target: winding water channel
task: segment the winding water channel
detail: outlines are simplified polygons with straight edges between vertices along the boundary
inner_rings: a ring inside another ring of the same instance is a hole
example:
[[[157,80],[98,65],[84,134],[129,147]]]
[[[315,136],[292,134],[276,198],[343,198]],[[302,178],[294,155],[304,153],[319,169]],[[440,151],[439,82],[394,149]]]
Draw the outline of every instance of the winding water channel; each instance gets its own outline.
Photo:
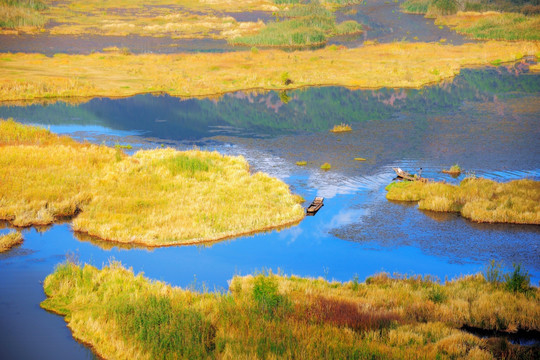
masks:
[[[12,117],[19,122],[48,127],[54,132],[97,143],[133,145],[133,150],[166,146],[188,149],[194,146],[247,157],[253,171],[264,171],[285,181],[293,191],[310,201],[315,195],[325,196],[325,205],[315,217],[308,217],[297,226],[202,246],[187,246],[152,249],[120,246],[72,233],[69,223],[23,230],[25,243],[0,257],[0,342],[6,358],[57,358],[84,359],[93,357],[91,350],[75,341],[61,317],[41,310],[38,305],[44,298],[41,281],[69,254],[81,262],[101,266],[113,258],[153,279],[162,280],[177,286],[225,290],[231,276],[269,269],[290,274],[347,281],[357,275],[361,280],[380,271],[414,274],[431,274],[443,279],[481,271],[492,258],[508,267],[519,262],[530,272],[534,285],[540,280],[540,226],[476,224],[454,215],[418,211],[415,205],[386,201],[384,188],[393,178],[392,166],[415,171],[422,166],[424,176],[456,183],[466,176],[454,179],[441,173],[441,169],[457,163],[469,174],[503,181],[526,177],[540,180],[540,74],[529,74],[527,61],[515,65],[465,70],[452,81],[417,90],[390,89],[370,90],[351,90],[339,87],[312,88],[288,92],[234,93],[213,99],[180,99],[167,96],[142,95],[123,99],[94,99],[78,104],[51,102],[32,104],[5,104],[0,107],[0,118]],[[334,125],[342,122],[351,124],[353,132],[336,135],[327,131]],[[325,172],[319,168],[324,161],[332,164],[332,170]],[[304,168],[294,164],[300,159],[309,162]],[[0,232],[6,232],[9,224],[2,224]],[[365,162],[354,161],[355,156],[366,158]]]

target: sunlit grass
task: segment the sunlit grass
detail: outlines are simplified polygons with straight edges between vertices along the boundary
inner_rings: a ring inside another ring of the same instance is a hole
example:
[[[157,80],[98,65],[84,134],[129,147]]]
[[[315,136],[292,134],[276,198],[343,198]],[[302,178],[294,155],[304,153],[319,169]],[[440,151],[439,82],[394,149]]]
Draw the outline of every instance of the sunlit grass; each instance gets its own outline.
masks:
[[[459,73],[461,68],[476,65],[485,65],[497,59],[507,62],[515,60],[517,56],[536,55],[540,50],[540,42],[488,42],[481,44],[469,44],[454,46],[430,43],[394,43],[362,46],[363,48],[288,52],[277,50],[267,50],[211,54],[206,53],[165,55],[150,54],[128,55],[115,53],[82,55],[71,55],[59,54],[52,57],[36,54],[0,54],[0,100],[15,100],[39,98],[108,96],[127,96],[141,93],[162,92],[175,96],[202,96],[247,89],[289,89],[319,85],[336,85],[368,88],[391,87],[414,88],[453,77]],[[294,82],[286,85],[282,81],[282,73],[287,73]],[[439,69],[435,74],[431,69]]]
[[[331,168],[331,164],[329,163],[325,163],[323,164],[319,167],[323,170],[330,170]]]
[[[41,0],[0,0],[0,28],[14,29],[19,28],[25,28],[42,27],[47,21],[46,17],[39,12],[47,7]]]
[[[388,192],[386,196],[388,200],[409,201],[418,201],[419,209],[444,212],[458,212],[464,217],[477,222],[504,223],[540,224],[540,182],[532,180],[516,180],[505,183],[500,183],[490,180],[479,178],[467,178],[462,181],[459,186],[436,182],[423,183],[418,181],[397,183],[387,187]]]
[[[20,231],[12,231],[8,233],[3,235],[0,235],[0,253],[8,251],[13,247],[22,243],[23,241],[23,237]]]
[[[348,124],[343,123],[336,125],[329,131],[334,133],[347,132],[352,131],[352,127]]]
[[[250,174],[248,163],[241,157],[223,156],[218,153],[194,150],[181,152],[171,149],[140,151],[131,156],[125,155],[121,149],[78,143],[68,138],[55,136],[46,130],[17,124],[12,121],[0,121],[0,178],[4,179],[0,184],[0,219],[7,220],[18,226],[53,223],[57,218],[77,216],[73,221],[73,228],[77,231],[88,233],[105,240],[144,244],[150,246],[170,245],[215,240],[263,230],[297,222],[305,216],[298,197],[293,196],[286,184],[263,173]]]
[[[101,357],[122,359],[141,358],[287,358],[310,359],[345,358],[423,358],[436,359],[469,358],[492,359],[495,351],[487,341],[459,330],[464,325],[482,328],[508,331],[540,329],[540,308],[538,288],[530,288],[527,293],[511,291],[496,281],[486,281],[483,274],[466,276],[440,284],[429,277],[376,275],[361,283],[356,280],[343,283],[324,280],[263,274],[233,278],[227,293],[202,293],[175,288],[161,282],[151,281],[124,268],[116,262],[100,270],[88,265],[78,266],[72,263],[58,265],[54,273],[45,278],[44,287],[47,298],[41,305],[45,309],[64,315],[75,337],[90,344]],[[502,341],[513,354],[527,355],[527,350]]]

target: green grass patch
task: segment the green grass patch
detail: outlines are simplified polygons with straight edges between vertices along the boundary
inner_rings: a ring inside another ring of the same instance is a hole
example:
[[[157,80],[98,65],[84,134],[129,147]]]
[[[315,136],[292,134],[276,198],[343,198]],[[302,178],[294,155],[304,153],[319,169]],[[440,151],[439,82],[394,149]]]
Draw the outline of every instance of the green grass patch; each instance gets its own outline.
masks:
[[[162,160],[161,164],[165,165],[174,176],[187,173],[193,174],[197,172],[205,171],[209,170],[211,164],[210,160],[206,159],[199,159],[194,157],[190,157],[185,155],[178,155],[173,157]]]
[[[332,12],[317,2],[306,4],[299,4],[287,10],[279,12],[275,21],[267,23],[267,25],[256,34],[238,37],[230,40],[231,43],[240,45],[257,46],[289,47],[296,48],[316,46],[325,44],[329,38],[336,35],[351,34],[358,33],[362,31],[361,25],[354,21],[347,21],[340,24],[336,24],[335,16]]]

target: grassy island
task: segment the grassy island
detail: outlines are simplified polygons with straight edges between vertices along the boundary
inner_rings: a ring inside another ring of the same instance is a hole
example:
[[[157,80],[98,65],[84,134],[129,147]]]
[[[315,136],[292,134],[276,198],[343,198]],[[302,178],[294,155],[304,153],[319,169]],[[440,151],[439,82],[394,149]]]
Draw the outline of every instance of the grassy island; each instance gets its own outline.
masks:
[[[0,235],[0,253],[5,252],[9,250],[13,247],[22,243],[23,241],[23,237],[20,231],[13,231],[3,235]]]
[[[387,188],[388,192],[386,196],[388,200],[407,201],[414,201],[419,203],[419,209],[443,212],[458,212],[464,217],[477,222],[532,224],[540,224],[540,182],[526,179],[500,183],[491,180],[480,178],[466,178],[458,186],[445,183],[437,182],[404,181],[390,184]]]
[[[339,85],[354,88],[376,88],[387,87],[416,88],[457,76],[461,68],[489,64],[494,61],[513,62],[525,56],[540,54],[540,42],[488,42],[455,46],[432,43],[406,43],[374,44],[352,49],[328,48],[312,51],[285,52],[278,50],[267,50],[213,54],[206,53],[165,55],[149,54],[134,55],[115,53],[76,55],[59,54],[52,57],[38,54],[0,54],[0,101],[62,97],[129,96],[142,93],[167,93],[174,96],[208,96],[234,91],[255,89],[278,90],[299,88],[309,86]],[[284,84],[282,76],[285,72],[291,81]]]
[[[61,265],[45,279],[44,287],[47,298],[40,306],[64,316],[75,338],[91,346],[96,353],[105,358],[130,359],[177,359],[181,358],[198,359],[216,358],[221,359],[399,359],[418,358],[441,359],[534,359],[539,349],[509,344],[505,339],[483,339],[461,330],[465,326],[483,329],[513,332],[527,330],[540,331],[540,293],[537,287],[529,287],[526,276],[519,269],[507,277],[507,284],[482,274],[466,276],[442,284],[427,277],[394,277],[384,274],[374,276],[361,283],[355,280],[344,283],[315,279],[264,274],[232,278],[229,293],[201,293],[173,287],[161,282],[151,281],[115,263],[100,270],[89,265],[79,266],[69,262]],[[518,291],[506,286],[517,282],[523,285]]]
[[[243,157],[223,156],[218,153],[194,150],[181,152],[173,149],[138,151],[132,156],[125,155],[121,149],[76,142],[70,138],[57,136],[44,129],[17,124],[13,121],[0,121],[0,219],[7,220],[16,226],[43,225],[64,217],[73,217],[73,229],[107,240],[156,246],[184,244],[215,240],[273,228],[298,222],[304,217],[304,210],[299,204],[303,199],[292,194],[286,184],[263,173],[250,174],[248,164]]]

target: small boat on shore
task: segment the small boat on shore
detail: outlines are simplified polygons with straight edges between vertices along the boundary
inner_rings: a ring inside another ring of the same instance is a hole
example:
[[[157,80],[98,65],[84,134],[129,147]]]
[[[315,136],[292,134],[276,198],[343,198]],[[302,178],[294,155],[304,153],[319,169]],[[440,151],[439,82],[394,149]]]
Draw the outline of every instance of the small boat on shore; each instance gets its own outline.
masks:
[[[322,197],[316,197],[310,205],[306,210],[306,212],[308,216],[312,216],[315,215],[324,204],[323,205],[324,198]]]

